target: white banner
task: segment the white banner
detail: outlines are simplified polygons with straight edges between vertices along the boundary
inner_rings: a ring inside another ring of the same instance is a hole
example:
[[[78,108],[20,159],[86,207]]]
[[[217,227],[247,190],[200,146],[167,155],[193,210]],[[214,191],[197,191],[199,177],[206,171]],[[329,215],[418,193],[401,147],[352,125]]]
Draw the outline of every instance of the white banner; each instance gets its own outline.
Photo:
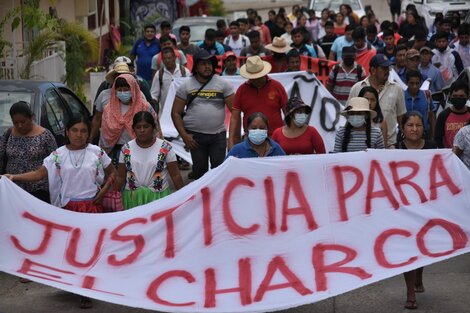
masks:
[[[304,102],[313,108],[309,124],[317,129],[322,137],[327,151],[332,151],[334,147],[334,142],[336,130],[345,123],[345,118],[338,114],[343,108],[340,102],[335,99],[324,86],[315,76],[304,71],[293,72],[269,74],[270,77],[278,81],[284,86],[289,98],[296,96],[300,97]],[[179,78],[174,80],[169,90],[160,120],[163,133],[166,138],[178,138],[178,133],[173,124],[171,117],[171,110],[175,95],[176,88],[181,85],[183,81],[190,78]],[[236,91],[240,85],[247,80],[240,76],[221,76],[231,83]],[[179,156],[191,163],[192,163],[190,154],[183,149],[179,149],[175,151]],[[179,146],[183,147],[185,143],[179,138],[171,141]],[[230,113],[227,112],[226,125],[228,131],[230,117]]]
[[[31,196],[5,178],[0,179],[0,270],[72,292],[102,300],[129,306],[169,312],[262,312],[279,310],[314,302],[426,265],[469,252],[468,239],[470,232],[470,173],[460,160],[448,150],[404,151],[373,150],[358,153],[243,159],[231,158],[195,182],[161,200],[124,212],[104,214],[75,213],[48,205]]]

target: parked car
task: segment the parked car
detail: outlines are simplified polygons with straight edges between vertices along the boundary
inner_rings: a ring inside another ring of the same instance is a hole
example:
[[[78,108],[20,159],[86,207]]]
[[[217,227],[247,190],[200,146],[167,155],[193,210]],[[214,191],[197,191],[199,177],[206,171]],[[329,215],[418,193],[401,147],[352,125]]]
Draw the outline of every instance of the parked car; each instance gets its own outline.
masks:
[[[185,25],[190,27],[191,31],[191,35],[190,42],[193,43],[204,40],[205,31],[210,28],[217,30],[216,24],[217,20],[221,19],[225,20],[228,28],[229,23],[225,17],[215,16],[211,16],[203,17],[199,16],[197,17],[186,17],[180,18],[175,21],[172,26],[172,33],[177,37],[177,41],[180,42],[179,35],[179,30],[181,26]]]
[[[36,123],[50,130],[55,137],[59,146],[65,144],[65,126],[71,117],[75,115],[81,115],[91,120],[90,112],[82,101],[68,88],[63,83],[40,81],[18,80],[0,80],[0,134],[13,125],[12,124],[9,112],[11,106],[18,101],[25,101],[29,103],[35,116]]]
[[[317,17],[321,17],[321,11],[326,8],[333,10],[337,13],[340,9],[340,5],[345,4],[350,5],[354,13],[356,13],[359,18],[365,15],[364,7],[361,0],[310,0],[308,5],[308,9],[314,9]]]
[[[408,0],[404,0],[401,7],[403,12],[408,4],[414,4],[416,7],[418,12],[425,20],[428,29],[430,29],[435,19],[436,13],[442,13],[446,17],[452,17],[453,12],[459,12],[462,21],[464,21],[467,14],[470,10],[470,0]]]

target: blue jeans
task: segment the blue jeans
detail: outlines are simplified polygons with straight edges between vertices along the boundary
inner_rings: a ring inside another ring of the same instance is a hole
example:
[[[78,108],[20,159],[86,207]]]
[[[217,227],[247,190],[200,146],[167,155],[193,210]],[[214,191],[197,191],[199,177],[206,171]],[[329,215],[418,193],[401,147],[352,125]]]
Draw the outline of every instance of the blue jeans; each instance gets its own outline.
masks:
[[[205,134],[187,130],[188,133],[193,135],[193,139],[198,143],[198,148],[190,151],[193,163],[193,167],[192,168],[194,179],[197,179],[203,176],[208,170],[208,165],[209,159],[212,169],[223,163],[226,153],[227,142],[226,137],[226,131],[215,134]]]

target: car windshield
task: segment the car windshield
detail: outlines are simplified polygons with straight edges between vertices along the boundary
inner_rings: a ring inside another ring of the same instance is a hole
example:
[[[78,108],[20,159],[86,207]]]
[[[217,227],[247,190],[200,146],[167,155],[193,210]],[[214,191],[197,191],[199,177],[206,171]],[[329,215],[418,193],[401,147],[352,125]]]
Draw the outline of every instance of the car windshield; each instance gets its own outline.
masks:
[[[335,12],[339,11],[339,8],[341,4],[349,4],[351,7],[353,11],[361,9],[360,5],[358,1],[359,0],[314,0],[313,7],[315,11],[320,11],[324,9],[324,8],[328,8],[334,10],[335,10]]]
[[[190,25],[191,32],[191,36],[190,41],[192,42],[201,41],[204,39],[205,31],[209,28],[217,29],[215,25],[202,24],[204,25]],[[180,41],[179,38],[179,28],[181,27],[174,27],[172,31],[177,37],[178,42]]]
[[[0,94],[0,128],[11,127],[12,123],[9,113],[11,106],[15,103],[19,101],[24,101],[31,104],[35,93],[23,92],[10,92],[2,91]]]

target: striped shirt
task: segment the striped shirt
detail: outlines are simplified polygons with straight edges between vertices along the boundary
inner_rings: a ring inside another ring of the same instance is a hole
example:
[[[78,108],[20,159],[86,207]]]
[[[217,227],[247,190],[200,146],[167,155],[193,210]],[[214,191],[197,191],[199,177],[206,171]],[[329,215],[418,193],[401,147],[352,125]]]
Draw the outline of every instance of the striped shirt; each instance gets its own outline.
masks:
[[[366,134],[366,130],[361,130],[359,131],[352,129],[350,135],[350,139],[347,148],[347,152],[353,152],[366,150],[368,148],[366,141],[367,137]],[[380,129],[381,128],[371,127],[371,149],[384,149],[384,143],[382,133]],[[334,152],[342,152],[342,143],[345,131],[345,127],[343,126],[337,131],[335,139]]]
[[[343,67],[342,64],[340,64],[333,67],[329,74],[327,85],[328,85],[332,95],[345,106],[351,89],[354,84],[365,79],[366,75],[364,68],[360,73],[361,77],[358,77],[357,63],[348,73]],[[338,68],[336,77],[335,81],[335,67]]]

